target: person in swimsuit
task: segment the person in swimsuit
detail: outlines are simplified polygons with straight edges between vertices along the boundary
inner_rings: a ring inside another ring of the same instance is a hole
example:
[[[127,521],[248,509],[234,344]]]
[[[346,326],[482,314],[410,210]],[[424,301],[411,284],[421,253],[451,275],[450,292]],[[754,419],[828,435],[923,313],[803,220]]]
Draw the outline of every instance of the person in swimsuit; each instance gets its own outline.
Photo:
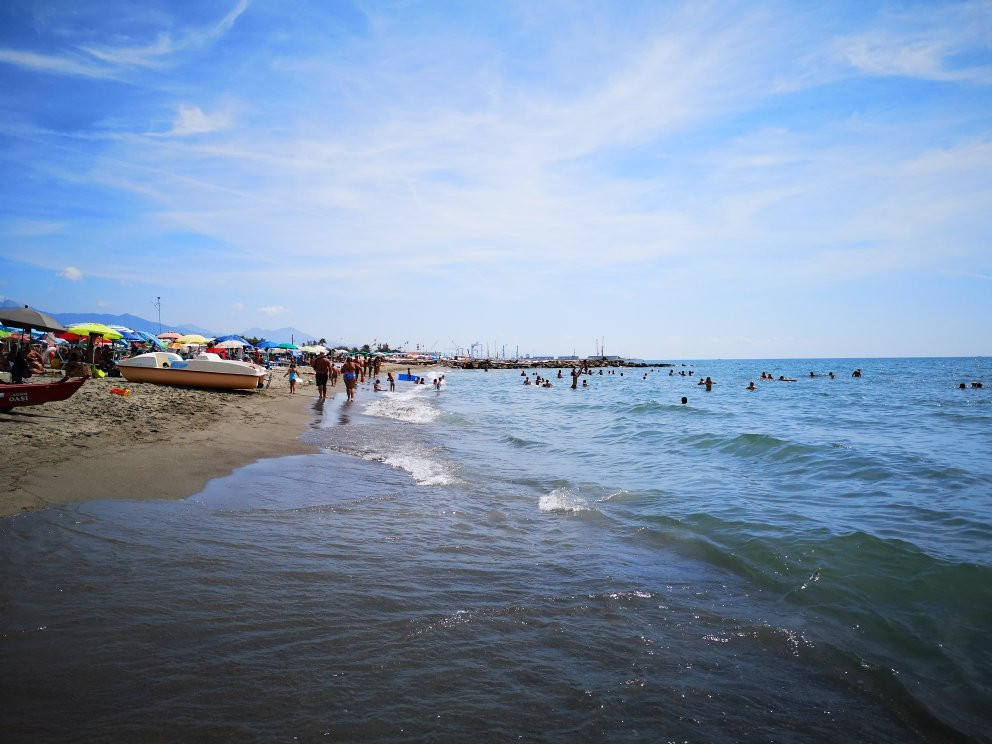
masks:
[[[318,391],[318,399],[322,400],[326,399],[328,377],[331,365],[330,362],[323,353],[319,353],[315,359],[310,363],[315,373],[315,381]]]
[[[358,367],[349,357],[342,365],[341,370],[343,377],[348,401],[353,401],[355,397],[355,393],[357,386]]]
[[[283,375],[289,378],[290,394],[295,394],[296,390],[296,384],[298,377],[297,367],[295,363],[291,363],[285,375]]]

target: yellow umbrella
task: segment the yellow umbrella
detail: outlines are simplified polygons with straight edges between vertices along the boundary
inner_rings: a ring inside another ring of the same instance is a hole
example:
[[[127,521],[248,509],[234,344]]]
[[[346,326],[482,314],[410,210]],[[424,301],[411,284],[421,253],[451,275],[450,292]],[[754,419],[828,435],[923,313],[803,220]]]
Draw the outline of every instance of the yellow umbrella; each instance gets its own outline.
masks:
[[[210,339],[198,334],[191,334],[179,337],[179,338],[175,340],[182,344],[204,345],[210,343]]]
[[[101,337],[110,340],[117,340],[123,338],[122,334],[107,326],[99,323],[79,323],[71,326],[67,331],[78,336],[88,336],[90,341],[90,347],[91,351],[90,360],[91,364],[95,364],[95,339]]]
[[[81,336],[98,336],[110,340],[117,340],[123,338],[122,334],[107,326],[99,323],[81,323],[70,326],[66,331]]]

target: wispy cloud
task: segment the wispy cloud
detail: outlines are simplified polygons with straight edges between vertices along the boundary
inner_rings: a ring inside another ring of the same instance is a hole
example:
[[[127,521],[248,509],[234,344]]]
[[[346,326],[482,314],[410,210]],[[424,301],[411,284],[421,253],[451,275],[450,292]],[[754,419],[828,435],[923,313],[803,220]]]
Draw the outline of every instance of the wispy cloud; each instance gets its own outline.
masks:
[[[239,0],[223,18],[211,25],[187,29],[176,38],[167,32],[159,32],[153,41],[143,45],[126,47],[109,45],[100,46],[83,43],[75,44],[59,53],[40,53],[35,51],[0,47],[0,62],[39,72],[102,79],[124,79],[129,68],[160,68],[170,63],[177,54],[203,47],[219,39],[231,29],[236,21],[249,8],[250,0]]]
[[[259,308],[259,312],[272,316],[283,314],[289,312],[288,308],[278,305],[268,305]]]
[[[29,51],[1,48],[0,53],[0,62],[37,72],[76,76],[113,79],[117,76],[115,72],[105,66],[96,64],[71,56],[48,55]]]
[[[239,0],[232,9],[219,21],[209,26],[189,29],[175,37],[168,33],[160,33],[153,42],[143,46],[131,47],[107,46],[85,46],[81,48],[97,59],[115,66],[160,67],[172,56],[180,52],[199,48],[220,38],[231,29],[235,22],[248,7],[251,0]]]
[[[195,106],[180,104],[178,108],[178,112],[171,129],[167,132],[167,136],[184,136],[202,134],[228,129],[232,123],[232,118],[229,112],[220,111],[210,115],[206,114],[199,107]]]
[[[992,25],[992,5],[982,0],[971,2],[920,6],[911,10],[905,7],[899,12],[889,12],[886,26],[839,38],[834,46],[838,56],[864,73],[877,76],[901,76],[931,80],[972,82],[987,85],[992,84],[992,67],[986,55],[973,57],[968,51],[988,43],[988,30]]]
[[[75,282],[82,280],[84,277],[83,273],[77,268],[73,266],[68,266],[57,273],[59,277]]]

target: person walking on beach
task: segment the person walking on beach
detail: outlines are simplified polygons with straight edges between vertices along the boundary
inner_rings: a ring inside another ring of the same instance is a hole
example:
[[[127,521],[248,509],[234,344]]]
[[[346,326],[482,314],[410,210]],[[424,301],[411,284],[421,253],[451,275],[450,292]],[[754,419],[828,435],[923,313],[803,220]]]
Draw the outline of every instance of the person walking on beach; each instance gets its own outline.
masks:
[[[315,381],[318,391],[318,397],[320,401],[326,399],[328,377],[331,365],[330,362],[323,353],[319,353],[315,359],[310,363],[315,373]]]
[[[285,376],[289,378],[290,394],[295,394],[296,390],[296,384],[298,377],[297,368],[295,362],[291,362]]]
[[[354,401],[356,388],[358,383],[358,366],[350,357],[342,364],[341,371],[343,376],[346,389],[347,401]]]

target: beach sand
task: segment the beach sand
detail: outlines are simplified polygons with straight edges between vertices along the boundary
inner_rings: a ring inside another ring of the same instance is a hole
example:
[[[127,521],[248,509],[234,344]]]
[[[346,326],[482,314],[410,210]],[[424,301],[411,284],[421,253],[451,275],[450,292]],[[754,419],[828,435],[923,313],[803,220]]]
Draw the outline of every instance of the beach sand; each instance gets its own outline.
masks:
[[[258,459],[317,451],[298,439],[312,419],[316,392],[312,375],[305,374],[295,396],[290,395],[284,370],[275,369],[271,387],[254,391],[216,391],[128,382],[120,378],[91,379],[71,398],[63,402],[16,408],[10,413],[0,413],[0,517],[53,504],[112,498],[137,499],[183,498],[199,492],[209,480]],[[127,398],[110,393],[112,387],[128,387],[132,392]],[[328,390],[329,398],[344,390],[341,383]]]

